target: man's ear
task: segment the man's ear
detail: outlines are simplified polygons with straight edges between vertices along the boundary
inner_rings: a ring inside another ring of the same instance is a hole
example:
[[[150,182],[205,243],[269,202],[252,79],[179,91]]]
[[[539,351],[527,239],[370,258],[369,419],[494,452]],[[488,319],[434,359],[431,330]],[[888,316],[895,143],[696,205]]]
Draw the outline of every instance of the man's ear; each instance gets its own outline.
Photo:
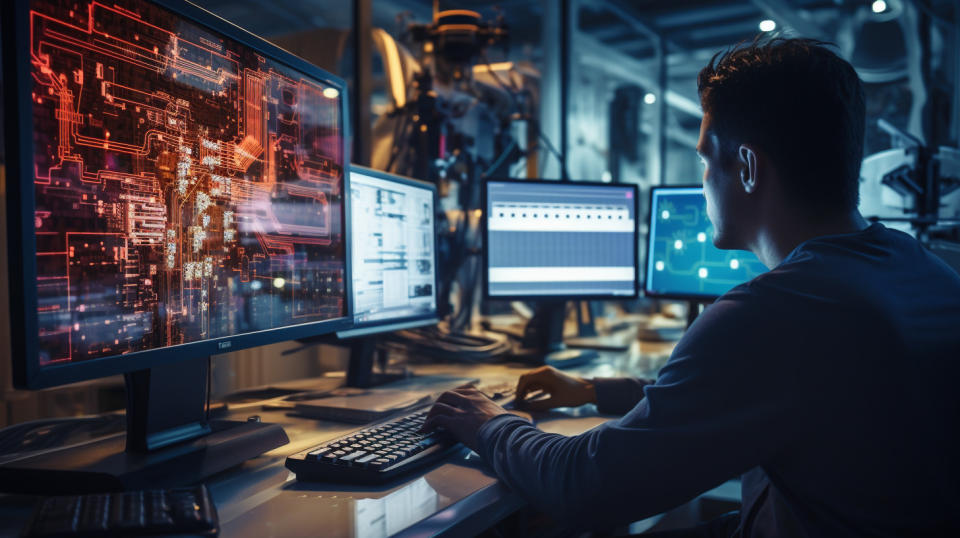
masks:
[[[750,145],[740,145],[738,149],[738,155],[739,179],[741,186],[748,195],[755,192],[758,186],[759,180],[757,152]]]

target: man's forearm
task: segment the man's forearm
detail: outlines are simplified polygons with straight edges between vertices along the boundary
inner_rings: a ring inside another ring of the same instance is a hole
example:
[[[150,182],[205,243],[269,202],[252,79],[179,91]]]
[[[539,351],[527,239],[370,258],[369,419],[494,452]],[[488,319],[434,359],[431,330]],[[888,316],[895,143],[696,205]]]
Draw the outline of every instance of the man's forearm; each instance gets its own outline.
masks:
[[[587,500],[601,487],[599,474],[595,470],[596,461],[588,455],[589,447],[589,435],[570,437],[540,431],[525,420],[507,415],[493,418],[479,430],[477,451],[503,482],[540,509],[568,523],[589,521],[589,515],[580,511],[589,512]]]
[[[652,381],[634,378],[597,378],[592,381],[595,394],[595,401],[600,412],[606,414],[625,414],[638,404],[644,397],[644,387],[653,383]]]

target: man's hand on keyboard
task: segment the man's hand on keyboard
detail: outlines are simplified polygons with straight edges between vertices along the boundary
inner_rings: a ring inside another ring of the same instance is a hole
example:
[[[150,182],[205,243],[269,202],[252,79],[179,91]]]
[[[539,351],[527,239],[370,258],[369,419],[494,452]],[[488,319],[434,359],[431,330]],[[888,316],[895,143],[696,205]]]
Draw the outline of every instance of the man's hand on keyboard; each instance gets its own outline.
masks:
[[[517,408],[533,411],[545,411],[549,409],[560,407],[574,407],[590,403],[596,403],[596,395],[593,383],[588,380],[566,374],[548,366],[544,366],[521,375],[519,379],[516,391]]]
[[[495,403],[475,388],[461,387],[442,394],[428,413],[421,431],[427,432],[439,429],[443,430],[474,451],[477,447],[477,435],[481,426],[493,417],[510,412]]]

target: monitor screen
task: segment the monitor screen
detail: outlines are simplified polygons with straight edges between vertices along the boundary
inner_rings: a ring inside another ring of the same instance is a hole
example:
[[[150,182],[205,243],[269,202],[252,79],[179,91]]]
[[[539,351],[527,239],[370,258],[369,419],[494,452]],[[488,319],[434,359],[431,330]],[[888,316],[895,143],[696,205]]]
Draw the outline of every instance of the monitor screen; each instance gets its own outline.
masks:
[[[752,252],[739,250],[720,250],[713,245],[713,227],[707,215],[702,187],[654,187],[652,191],[647,253],[645,293],[650,296],[682,298],[716,298],[737,285],[747,281],[768,270]]]
[[[133,359],[131,354],[309,324],[321,333],[321,322],[348,317],[344,237],[345,87],[340,80],[193,6],[169,2],[176,10],[141,0],[113,0],[107,3],[67,0],[36,0],[29,2],[29,41],[19,53],[29,56],[29,92],[23,105],[32,109],[25,126],[33,162],[23,167],[22,197],[32,205],[34,252],[23,253],[36,259],[35,281],[36,355],[41,369],[104,358]],[[254,345],[249,339],[245,345],[220,344],[219,350]]]
[[[626,298],[636,296],[638,291],[637,191],[635,186],[577,182],[491,180],[486,183],[485,230],[486,293],[491,298],[538,298],[597,297]]]
[[[435,189],[433,185],[352,165],[349,201],[351,208],[351,264],[355,330],[340,333],[341,336],[356,335],[356,329],[378,325],[384,330],[397,329],[402,322],[411,327],[414,321],[434,322],[437,314],[436,285],[436,235],[434,221]]]

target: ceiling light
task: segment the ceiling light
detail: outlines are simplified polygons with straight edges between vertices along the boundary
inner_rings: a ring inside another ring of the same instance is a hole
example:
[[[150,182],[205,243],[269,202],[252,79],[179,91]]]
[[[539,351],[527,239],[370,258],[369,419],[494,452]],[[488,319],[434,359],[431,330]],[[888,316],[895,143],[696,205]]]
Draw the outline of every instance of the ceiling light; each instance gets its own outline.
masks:
[[[654,104],[656,101],[656,95],[652,93],[646,93],[644,96],[644,102],[647,104]]]
[[[882,13],[887,10],[887,3],[883,0],[876,0],[872,3],[871,8],[874,13]]]
[[[776,22],[770,19],[762,20],[759,25],[759,29],[764,32],[770,32],[776,29]],[[876,0],[881,1],[883,0]]]

